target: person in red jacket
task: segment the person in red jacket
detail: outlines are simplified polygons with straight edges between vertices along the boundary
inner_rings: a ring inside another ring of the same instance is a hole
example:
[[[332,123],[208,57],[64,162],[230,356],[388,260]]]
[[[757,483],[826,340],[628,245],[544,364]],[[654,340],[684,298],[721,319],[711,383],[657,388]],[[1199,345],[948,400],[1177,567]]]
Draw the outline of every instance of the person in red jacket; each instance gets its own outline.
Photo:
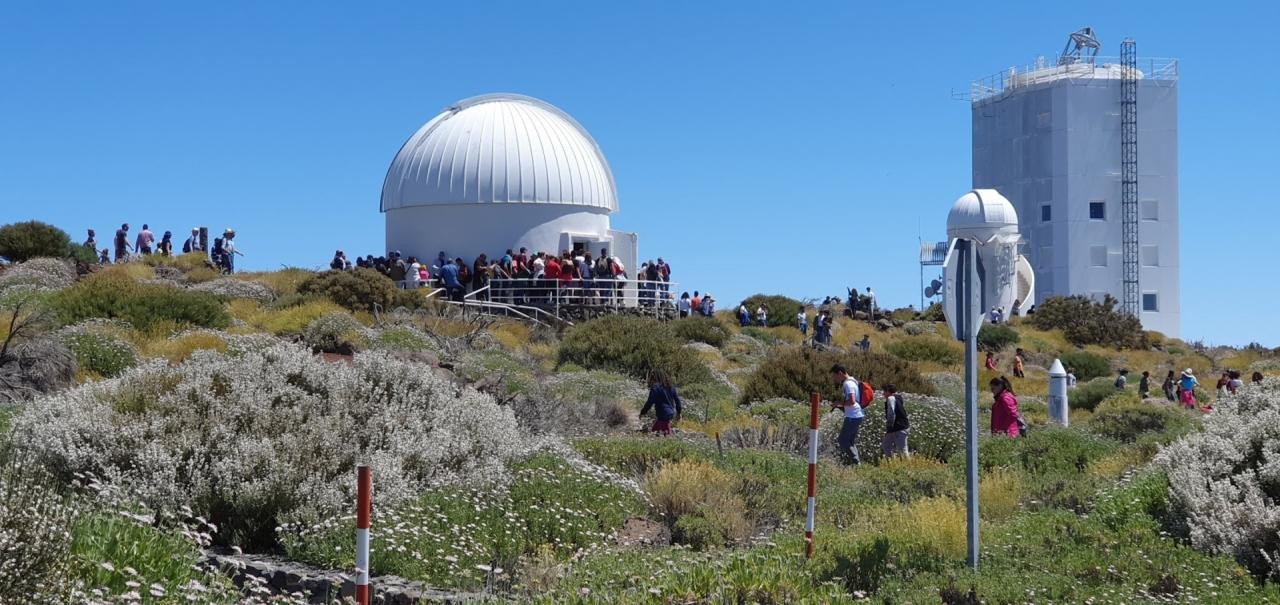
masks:
[[[994,397],[992,409],[991,431],[993,435],[1003,434],[1016,438],[1019,434],[1019,414],[1016,396],[1009,381],[1005,376],[1000,377],[991,379],[989,385]]]

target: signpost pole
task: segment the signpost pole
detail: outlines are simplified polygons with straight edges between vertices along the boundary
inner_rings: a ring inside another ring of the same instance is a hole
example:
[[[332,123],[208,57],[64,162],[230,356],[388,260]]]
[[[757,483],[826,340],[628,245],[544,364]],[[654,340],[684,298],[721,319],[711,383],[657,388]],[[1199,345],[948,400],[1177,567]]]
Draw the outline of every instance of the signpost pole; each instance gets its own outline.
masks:
[[[977,399],[978,381],[977,332],[980,328],[980,320],[976,326],[969,320],[982,310],[973,308],[975,301],[981,299],[974,294],[974,290],[981,287],[977,276],[976,247],[971,240],[961,240],[957,246],[961,263],[958,273],[957,285],[959,290],[958,303],[962,306],[959,315],[965,324],[963,337],[965,342],[965,416],[966,472],[967,536],[967,564],[974,569],[978,568],[979,554],[979,513]]]

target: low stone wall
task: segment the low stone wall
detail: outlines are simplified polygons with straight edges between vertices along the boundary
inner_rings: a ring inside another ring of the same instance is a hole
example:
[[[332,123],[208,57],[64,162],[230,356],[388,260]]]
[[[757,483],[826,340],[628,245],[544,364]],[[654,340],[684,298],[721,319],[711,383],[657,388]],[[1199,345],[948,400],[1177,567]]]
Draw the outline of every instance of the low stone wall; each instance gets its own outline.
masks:
[[[314,604],[339,603],[342,598],[354,597],[355,587],[352,574],[322,569],[273,556],[238,554],[229,549],[210,549],[203,552],[203,562],[206,566],[217,569],[230,576],[238,586],[256,583],[276,594],[299,593]],[[393,576],[382,576],[371,579],[372,603],[383,605],[410,605],[420,603],[445,604],[475,603],[484,599],[483,595],[475,593],[461,593],[432,589],[421,584]]]

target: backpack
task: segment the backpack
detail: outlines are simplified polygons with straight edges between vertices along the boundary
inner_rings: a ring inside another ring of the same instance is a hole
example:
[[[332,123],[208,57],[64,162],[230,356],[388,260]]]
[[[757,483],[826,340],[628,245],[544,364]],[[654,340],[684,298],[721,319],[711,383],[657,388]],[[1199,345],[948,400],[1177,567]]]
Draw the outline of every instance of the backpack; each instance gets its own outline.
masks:
[[[862,381],[858,383],[859,387],[858,401],[859,405],[865,408],[873,402],[875,398],[875,388],[868,382]]]

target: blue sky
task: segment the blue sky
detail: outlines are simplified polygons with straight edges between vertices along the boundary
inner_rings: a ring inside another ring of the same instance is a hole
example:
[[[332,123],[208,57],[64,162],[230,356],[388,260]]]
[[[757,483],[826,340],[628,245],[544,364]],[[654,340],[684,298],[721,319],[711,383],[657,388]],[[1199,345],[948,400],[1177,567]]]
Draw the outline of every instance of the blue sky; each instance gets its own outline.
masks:
[[[336,246],[353,253],[377,252],[384,244],[378,197],[387,166],[404,140],[448,103],[473,95],[507,90],[543,98],[574,115],[600,142],[616,177],[622,210],[613,224],[641,234],[641,256],[669,258],[683,287],[712,292],[724,303],[758,291],[817,297],[873,285],[884,305],[918,304],[917,236],[941,238],[948,205],[970,185],[969,106],[950,97],[976,78],[1060,52],[1069,31],[1091,24],[1103,42],[1103,54],[1117,54],[1121,37],[1136,37],[1139,54],[1181,58],[1180,129],[1183,337],[1215,343],[1280,345],[1280,324],[1264,309],[1280,292],[1276,280],[1262,278],[1280,219],[1273,197],[1280,83],[1264,56],[1280,18],[1275,4],[1112,2],[1092,3],[840,3],[678,2],[254,3],[6,3],[0,6],[0,223],[34,218],[58,224],[80,239],[86,226],[105,232],[125,221],[181,232],[195,224],[236,227],[245,267],[322,266]]]

